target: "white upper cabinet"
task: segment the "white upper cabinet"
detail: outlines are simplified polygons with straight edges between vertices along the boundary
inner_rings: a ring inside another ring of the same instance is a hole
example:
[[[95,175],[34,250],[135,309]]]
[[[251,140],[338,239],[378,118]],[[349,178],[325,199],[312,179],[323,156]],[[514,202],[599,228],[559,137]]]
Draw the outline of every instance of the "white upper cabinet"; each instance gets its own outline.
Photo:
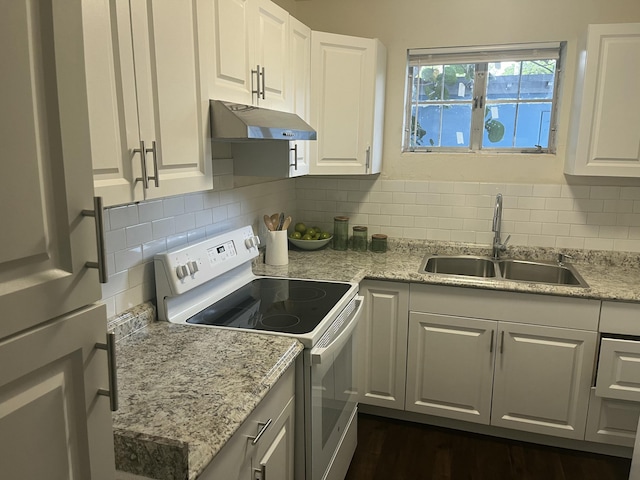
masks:
[[[106,342],[106,307],[93,305],[101,296],[97,273],[85,264],[97,261],[94,218],[83,216],[83,210],[93,209],[93,191],[91,165],[88,161],[91,155],[84,57],[82,12],[86,2],[79,0],[51,1],[13,0],[2,2],[0,18],[0,61],[3,67],[0,94],[0,143],[2,147],[2,174],[0,178],[0,216],[3,230],[0,236],[0,405],[0,461],[2,478],[42,479],[47,478],[110,480],[115,475],[113,441],[108,398],[97,393],[108,387],[106,354],[96,351],[96,344]]]
[[[85,267],[86,262],[97,262],[95,224],[92,218],[82,216],[82,211],[94,208],[90,164],[91,148],[87,123],[87,102],[83,55],[81,5],[79,0],[44,5],[39,2],[16,1],[4,3],[0,17],[0,57],[3,67],[0,101],[3,106],[0,123],[0,143],[3,149],[0,182],[2,230],[0,243],[0,339],[42,323],[99,300],[101,293],[96,270]]]
[[[386,48],[376,39],[367,39],[313,31],[312,37],[311,76],[311,125],[318,131],[318,139],[311,151],[310,173],[322,175],[331,174],[366,174],[379,173],[381,168],[386,64]]]
[[[309,124],[310,118],[310,99],[311,29],[294,18],[290,16],[290,61],[292,73],[292,84],[291,89],[292,111]],[[309,174],[309,157],[311,141],[292,141],[290,146],[293,150],[289,167],[289,178]]]
[[[84,33],[94,181],[96,195],[103,196],[107,206],[146,199],[212,189],[213,183],[208,123],[208,96],[205,65],[200,56],[207,25],[200,14],[199,3],[186,0],[150,3],[132,1],[100,0],[86,5],[84,9]]]
[[[565,173],[575,175],[640,177],[640,97],[637,93],[637,80],[640,75],[640,23],[589,25],[585,47],[581,49],[577,70],[577,77],[571,119]]]
[[[291,73],[289,51],[289,13],[268,0],[212,0],[212,5],[207,5],[211,10],[207,12],[208,23],[214,27],[210,47],[205,50],[211,70],[209,85],[210,98],[286,111],[291,111]]]
[[[254,5],[254,0],[213,0],[205,5],[213,8],[208,12],[213,28],[213,37],[205,50],[208,58],[208,62],[212,70],[209,79],[209,86],[211,98],[245,104],[252,104],[255,97],[251,91],[257,90],[254,57],[254,33],[253,22],[254,16],[252,12]]]

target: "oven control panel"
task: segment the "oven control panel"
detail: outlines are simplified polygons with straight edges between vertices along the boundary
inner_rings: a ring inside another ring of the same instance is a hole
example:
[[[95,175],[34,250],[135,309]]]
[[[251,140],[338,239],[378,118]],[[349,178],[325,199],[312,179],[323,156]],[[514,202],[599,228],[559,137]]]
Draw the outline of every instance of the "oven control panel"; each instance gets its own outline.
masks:
[[[165,296],[183,293],[223,274],[255,258],[258,254],[259,239],[254,234],[250,225],[191,245],[178,248],[163,254],[155,255],[154,260],[156,276],[157,294]],[[166,291],[160,292],[163,284]]]

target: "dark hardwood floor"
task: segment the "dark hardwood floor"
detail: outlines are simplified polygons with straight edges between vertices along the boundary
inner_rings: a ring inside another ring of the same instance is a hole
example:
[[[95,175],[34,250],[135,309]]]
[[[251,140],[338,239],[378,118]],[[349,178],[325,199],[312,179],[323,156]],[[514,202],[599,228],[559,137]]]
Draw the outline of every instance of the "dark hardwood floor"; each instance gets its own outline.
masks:
[[[358,446],[345,480],[512,480],[627,480],[631,461],[627,459],[593,454],[508,440],[481,435],[360,414],[358,433]]]

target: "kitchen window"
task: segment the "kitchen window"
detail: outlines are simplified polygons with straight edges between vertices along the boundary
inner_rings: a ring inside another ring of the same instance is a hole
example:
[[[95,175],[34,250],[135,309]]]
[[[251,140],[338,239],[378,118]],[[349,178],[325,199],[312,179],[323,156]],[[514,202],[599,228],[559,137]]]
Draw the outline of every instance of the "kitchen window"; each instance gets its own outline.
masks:
[[[453,48],[408,49],[407,78],[403,148],[403,152],[476,152],[481,151],[535,153],[555,153],[557,110],[562,54],[564,42]]]

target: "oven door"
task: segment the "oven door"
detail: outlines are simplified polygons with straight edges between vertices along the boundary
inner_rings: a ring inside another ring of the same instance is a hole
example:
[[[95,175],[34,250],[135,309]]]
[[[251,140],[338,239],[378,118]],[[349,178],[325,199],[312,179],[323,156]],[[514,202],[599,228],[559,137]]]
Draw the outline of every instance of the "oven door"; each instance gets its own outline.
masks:
[[[357,406],[357,381],[356,370],[357,364],[355,331],[362,312],[363,297],[357,295],[345,310],[343,318],[338,318],[307,356],[307,381],[311,389],[306,391],[310,402],[310,408],[306,409],[307,441],[310,446],[307,453],[311,458],[307,457],[307,480],[323,480],[334,477],[334,470],[343,470],[345,463],[347,469],[355,448],[355,441],[351,442],[351,451],[346,451],[350,445],[345,445],[345,451],[338,451]],[[336,467],[330,472],[334,463]]]

